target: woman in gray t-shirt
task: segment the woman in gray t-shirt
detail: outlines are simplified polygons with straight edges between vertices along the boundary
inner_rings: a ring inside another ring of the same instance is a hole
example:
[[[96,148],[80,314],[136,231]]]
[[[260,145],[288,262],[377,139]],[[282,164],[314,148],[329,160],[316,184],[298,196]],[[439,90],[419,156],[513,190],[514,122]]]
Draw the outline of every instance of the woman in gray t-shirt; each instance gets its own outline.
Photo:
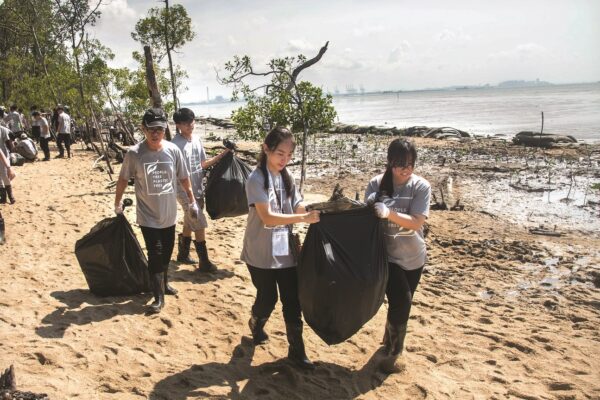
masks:
[[[387,355],[380,364],[380,369],[387,373],[399,372],[403,367],[397,361],[400,354],[402,353],[413,296],[420,279],[427,255],[423,232],[423,226],[429,214],[429,204],[431,193],[430,184],[423,178],[413,173],[417,156],[416,148],[413,143],[404,139],[395,139],[388,147],[386,172],[371,179],[365,193],[365,201],[374,201],[375,211],[380,218],[385,219],[384,231],[388,256],[389,278],[386,293],[389,305],[384,340],[384,349]]]
[[[283,313],[289,345],[288,358],[300,367],[307,368],[315,368],[306,355],[302,335],[303,327],[298,292],[298,284],[296,272],[296,262],[293,258],[288,239],[288,226],[300,222],[313,224],[319,221],[319,211],[306,212],[300,204],[301,198],[286,167],[292,156],[295,145],[292,134],[288,129],[276,127],[267,134],[263,143],[258,166],[249,176],[245,186],[249,210],[241,258],[246,263],[257,293],[249,323],[255,345],[263,343],[269,338],[263,329],[276,304],[279,292],[283,306]]]

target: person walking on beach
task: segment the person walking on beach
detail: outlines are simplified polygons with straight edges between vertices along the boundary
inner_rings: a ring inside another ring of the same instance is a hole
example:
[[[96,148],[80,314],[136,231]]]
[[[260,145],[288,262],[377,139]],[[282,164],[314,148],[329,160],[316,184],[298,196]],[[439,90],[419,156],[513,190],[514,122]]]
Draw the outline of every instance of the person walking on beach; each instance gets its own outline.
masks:
[[[295,146],[292,133],[286,128],[276,127],[267,134],[262,145],[258,166],[249,176],[245,186],[249,208],[241,258],[246,264],[257,292],[255,301],[252,307],[249,325],[255,345],[263,343],[268,339],[264,327],[277,302],[279,292],[283,306],[283,314],[289,346],[288,358],[298,366],[308,369],[315,367],[306,354],[303,339],[303,326],[298,291],[298,281],[296,272],[297,262],[292,255],[288,235],[288,225],[296,223],[319,223],[319,211],[308,212],[300,205],[301,197],[286,167],[292,156]]]
[[[32,124],[34,126],[38,126],[40,129],[40,135],[39,140],[40,146],[44,154],[43,161],[49,161],[50,157],[49,142],[51,138],[48,121],[41,115],[39,111],[35,110],[32,114],[34,120]]]
[[[162,109],[153,108],[146,111],[143,117],[142,130],[146,139],[128,149],[124,159],[117,184],[114,205],[116,214],[123,214],[122,196],[130,178],[134,177],[135,185],[137,222],[140,226],[148,253],[148,264],[155,300],[150,307],[149,313],[159,313],[165,304],[164,295],[173,295],[178,292],[168,284],[168,269],[174,245],[177,210],[177,184],[180,184],[188,199],[192,216],[199,214],[191,188],[189,174],[182,154],[178,147],[172,143],[164,140],[167,123],[167,117]]]
[[[9,160],[6,156],[4,152],[0,150],[0,176],[4,173],[1,171],[7,171],[7,175],[9,181],[15,178],[15,174],[12,170],[10,166]],[[0,244],[4,244],[6,240],[5,235],[5,223],[2,215],[0,211]],[[0,186],[0,203],[6,203],[6,194],[4,190],[4,187]],[[0,128],[4,129],[4,127],[0,127]],[[2,182],[0,180],[0,185]]]
[[[385,220],[384,232],[388,256],[389,278],[386,293],[389,305],[385,330],[383,348],[385,356],[378,367],[385,373],[400,372],[404,367],[398,360],[403,350],[413,296],[419,282],[427,256],[427,252],[423,232],[423,226],[429,214],[429,205],[431,194],[431,188],[429,182],[420,176],[413,174],[417,157],[416,147],[412,142],[404,139],[396,139],[390,143],[387,153],[387,164],[385,172],[371,179],[365,191],[365,202],[373,201],[377,216]]]
[[[13,194],[11,182],[15,175],[10,165],[10,153],[13,149],[13,145],[10,136],[11,133],[9,129],[3,126],[0,126],[0,153],[2,153],[2,157],[0,163],[0,204],[7,204],[7,198],[11,205],[15,203],[15,199]]]
[[[60,104],[57,108],[58,117],[57,118],[57,145],[59,149],[59,154],[56,158],[64,158],[64,152],[63,143],[67,151],[68,158],[71,158],[71,151],[70,147],[71,141],[71,117],[64,111],[64,107]]]
[[[193,231],[195,239],[194,243],[199,260],[198,265],[198,272],[217,272],[217,267],[209,260],[205,234],[205,230],[208,226],[207,219],[203,211],[204,205],[204,188],[203,184],[204,170],[216,164],[230,150],[226,149],[216,156],[208,159],[202,143],[197,137],[192,137],[195,125],[195,115],[190,108],[181,108],[174,114],[173,119],[179,132],[171,142],[179,147],[184,157],[184,161],[190,173],[191,185],[198,211],[196,218],[189,213],[190,207],[187,195],[179,184],[177,198],[184,211],[183,232],[178,235],[178,252],[177,261],[189,264],[197,263],[189,255]]]

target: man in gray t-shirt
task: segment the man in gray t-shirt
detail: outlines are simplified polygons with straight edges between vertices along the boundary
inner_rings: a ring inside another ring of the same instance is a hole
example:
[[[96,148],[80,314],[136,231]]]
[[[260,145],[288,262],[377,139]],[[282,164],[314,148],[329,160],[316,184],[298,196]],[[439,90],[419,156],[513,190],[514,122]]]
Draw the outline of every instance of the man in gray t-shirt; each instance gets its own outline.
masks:
[[[189,264],[196,264],[195,260],[191,259],[189,254],[193,231],[195,236],[195,248],[199,258],[198,271],[203,272],[217,272],[217,267],[209,260],[205,234],[208,223],[203,211],[204,201],[204,188],[203,181],[205,169],[209,168],[218,162],[230,150],[226,149],[216,156],[208,159],[203,146],[199,139],[193,136],[195,121],[195,116],[192,110],[188,108],[181,108],[174,114],[173,119],[179,132],[173,139],[172,143],[176,145],[182,152],[185,162],[190,173],[190,179],[197,209],[191,208],[187,196],[182,187],[178,184],[178,200],[184,210],[183,231],[178,238],[178,252],[177,261]],[[195,212],[195,216],[191,215],[190,211]]]
[[[13,150],[13,145],[10,136],[10,131],[7,127],[0,126],[0,150],[7,162],[0,163],[0,203],[7,203],[7,197],[12,205],[15,201],[12,191],[11,179],[14,178],[14,174],[10,167],[10,150]]]
[[[150,312],[157,313],[164,307],[164,294],[174,294],[178,292],[168,284],[168,268],[173,249],[177,211],[177,184],[181,185],[190,203],[195,203],[191,187],[188,170],[185,164],[182,153],[176,145],[164,140],[164,136],[167,125],[166,114],[160,109],[154,108],[146,111],[143,118],[142,130],[147,139],[130,148],[126,154],[116,187],[115,210],[116,214],[122,214],[122,196],[130,178],[134,178],[137,210],[137,221],[144,237],[148,254],[148,265],[151,276],[155,301],[151,304]]]

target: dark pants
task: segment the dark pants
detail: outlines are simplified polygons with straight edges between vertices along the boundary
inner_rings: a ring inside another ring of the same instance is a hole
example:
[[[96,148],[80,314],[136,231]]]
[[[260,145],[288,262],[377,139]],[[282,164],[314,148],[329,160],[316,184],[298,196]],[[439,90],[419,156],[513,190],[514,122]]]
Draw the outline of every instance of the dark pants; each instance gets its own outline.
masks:
[[[39,140],[41,149],[43,150],[44,155],[44,159],[48,159],[50,158],[49,141],[51,140],[50,136],[49,138],[44,138],[40,137]]]
[[[70,147],[71,141],[70,134],[66,133],[59,133],[57,136],[57,145],[59,149],[59,154],[64,157],[64,152],[63,143],[67,150],[67,154],[70,155]]]
[[[247,265],[253,283],[257,291],[256,299],[252,308],[252,314],[259,318],[269,318],[278,300],[278,288],[281,299],[284,319],[286,324],[291,323],[297,324],[301,322],[301,309],[298,294],[298,283],[296,267],[277,269],[263,269]]]
[[[388,301],[388,319],[392,324],[399,325],[408,322],[413,296],[420,280],[423,268],[408,271],[403,269],[398,264],[388,263],[389,273],[388,285],[386,289],[386,294]]]
[[[165,228],[153,228],[140,226],[145,242],[148,254],[148,264],[149,272],[153,274],[159,273],[167,271],[174,247],[175,237],[175,225]]]

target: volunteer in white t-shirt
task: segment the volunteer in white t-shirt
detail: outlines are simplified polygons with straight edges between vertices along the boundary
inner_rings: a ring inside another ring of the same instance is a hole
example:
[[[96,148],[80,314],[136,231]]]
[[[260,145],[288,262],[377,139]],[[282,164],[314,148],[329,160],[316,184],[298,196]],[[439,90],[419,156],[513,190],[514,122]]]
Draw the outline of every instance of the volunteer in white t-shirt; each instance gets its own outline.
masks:
[[[40,136],[39,140],[40,146],[44,153],[44,157],[43,161],[49,161],[50,159],[49,142],[51,138],[48,122],[45,117],[41,116],[40,111],[34,111],[32,114],[34,120],[32,124],[34,126],[40,126]]]
[[[143,117],[142,129],[145,135],[145,140],[129,148],[124,158],[116,188],[115,203],[115,212],[120,215],[123,211],[122,206],[122,196],[130,178],[134,178],[135,186],[137,222],[140,226],[148,253],[148,266],[151,277],[155,300],[150,307],[150,313],[159,313],[164,305],[164,294],[173,295],[178,292],[168,284],[168,269],[174,245],[177,210],[177,184],[181,185],[190,203],[190,212],[197,215],[198,209],[191,188],[188,171],[182,153],[176,145],[164,140],[167,123],[166,115],[162,109],[153,108],[146,111]]]
[[[384,340],[384,349],[386,356],[379,365],[380,369],[387,373],[398,372],[405,367],[397,361],[403,350],[409,316],[413,297],[418,284],[427,258],[427,254],[423,231],[423,226],[429,214],[429,205],[431,194],[431,187],[427,180],[413,173],[417,157],[417,152],[413,142],[403,139],[396,139],[388,146],[386,172],[371,179],[365,193],[365,201],[375,201],[375,213],[386,222],[384,231],[388,256],[389,276],[386,294],[389,305]]]
[[[57,134],[57,145],[59,150],[59,154],[57,158],[64,158],[64,152],[63,143],[67,151],[68,158],[71,158],[71,151],[70,147],[71,143],[71,117],[64,111],[64,107],[60,104],[57,108],[58,116],[57,123],[58,121]]]

